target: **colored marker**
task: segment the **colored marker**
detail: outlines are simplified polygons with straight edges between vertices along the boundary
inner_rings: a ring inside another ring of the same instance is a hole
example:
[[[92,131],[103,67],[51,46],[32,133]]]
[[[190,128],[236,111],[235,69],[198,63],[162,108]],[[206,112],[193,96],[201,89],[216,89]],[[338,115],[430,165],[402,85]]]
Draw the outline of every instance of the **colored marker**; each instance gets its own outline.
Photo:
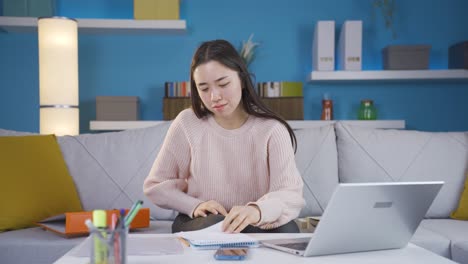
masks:
[[[125,227],[129,227],[134,218],[142,206],[143,202],[144,201],[138,200],[132,207],[129,212],[125,218]]]
[[[94,234],[98,235],[101,234],[103,241],[99,236],[94,236],[94,264],[102,264],[107,263],[107,246],[105,241],[106,237],[107,218],[106,211],[102,210],[93,210],[93,224],[97,232]]]

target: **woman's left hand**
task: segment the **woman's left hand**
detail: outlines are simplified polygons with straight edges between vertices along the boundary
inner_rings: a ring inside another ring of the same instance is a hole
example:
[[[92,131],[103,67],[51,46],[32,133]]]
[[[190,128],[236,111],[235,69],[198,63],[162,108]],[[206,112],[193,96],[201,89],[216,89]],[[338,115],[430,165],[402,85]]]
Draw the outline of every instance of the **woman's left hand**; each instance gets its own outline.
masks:
[[[222,230],[229,233],[239,233],[250,224],[255,224],[259,222],[261,217],[260,210],[256,205],[250,205],[248,206],[234,206],[230,211],[223,221]]]

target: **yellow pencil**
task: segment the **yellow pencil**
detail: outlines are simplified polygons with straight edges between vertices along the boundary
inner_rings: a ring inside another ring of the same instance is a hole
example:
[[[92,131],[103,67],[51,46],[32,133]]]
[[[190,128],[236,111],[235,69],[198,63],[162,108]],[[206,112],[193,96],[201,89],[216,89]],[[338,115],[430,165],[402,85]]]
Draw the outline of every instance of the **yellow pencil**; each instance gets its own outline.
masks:
[[[179,241],[184,245],[187,247],[190,247],[190,243],[185,239],[181,237],[178,237]]]

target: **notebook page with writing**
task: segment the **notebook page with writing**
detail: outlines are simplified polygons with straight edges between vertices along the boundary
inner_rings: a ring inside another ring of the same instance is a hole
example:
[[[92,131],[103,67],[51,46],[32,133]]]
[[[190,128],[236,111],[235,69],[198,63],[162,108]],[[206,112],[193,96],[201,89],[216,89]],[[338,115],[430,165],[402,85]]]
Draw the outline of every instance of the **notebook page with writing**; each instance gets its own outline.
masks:
[[[201,249],[210,249],[222,247],[251,247],[258,246],[258,240],[255,239],[245,234],[239,233],[234,234],[228,233],[224,233],[222,230],[222,222],[214,225],[207,228],[195,231],[179,232],[175,234],[179,236],[189,241],[189,242],[194,248]]]

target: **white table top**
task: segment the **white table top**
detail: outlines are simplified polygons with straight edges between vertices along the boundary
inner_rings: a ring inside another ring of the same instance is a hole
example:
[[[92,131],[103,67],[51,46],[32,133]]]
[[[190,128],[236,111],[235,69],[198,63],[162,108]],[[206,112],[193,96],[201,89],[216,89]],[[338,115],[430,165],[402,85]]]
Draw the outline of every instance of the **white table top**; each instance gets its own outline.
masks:
[[[454,262],[415,245],[410,243],[408,246],[402,249],[364,252],[313,257],[302,257],[263,247],[250,249],[249,254],[243,263],[265,263],[272,264],[276,263],[280,264],[291,263],[305,263],[350,264],[354,263],[365,264],[385,263],[392,264],[396,263],[403,264],[407,263],[436,264],[453,264]],[[169,264],[178,263],[188,263],[192,264],[203,263],[220,263],[220,261],[215,260],[213,256],[215,250],[196,250],[188,247],[184,247],[184,253],[177,255],[143,256],[128,256],[128,263],[165,263]],[[55,262],[55,264],[82,264],[89,263],[89,258],[71,256],[71,250],[66,254]],[[300,234],[253,234],[259,240],[267,239],[288,238],[310,236],[304,233]],[[161,237],[161,238],[174,237],[172,234],[130,234],[130,236],[135,238],[144,236]]]

